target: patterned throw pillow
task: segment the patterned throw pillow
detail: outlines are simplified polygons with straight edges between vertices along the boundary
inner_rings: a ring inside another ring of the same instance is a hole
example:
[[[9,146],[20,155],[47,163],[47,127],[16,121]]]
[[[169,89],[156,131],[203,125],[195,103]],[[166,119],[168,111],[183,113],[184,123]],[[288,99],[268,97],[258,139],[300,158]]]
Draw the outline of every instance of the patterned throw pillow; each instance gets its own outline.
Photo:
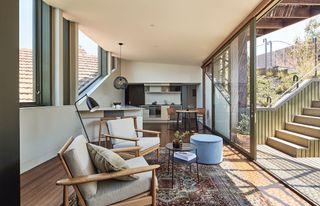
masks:
[[[91,158],[97,170],[101,173],[115,172],[123,170],[130,168],[129,167],[125,160],[122,158],[117,154],[110,150],[106,148],[89,143],[87,143],[87,148]],[[135,175],[127,175],[129,176],[118,177],[114,179],[120,180],[129,181],[138,179],[139,177]]]

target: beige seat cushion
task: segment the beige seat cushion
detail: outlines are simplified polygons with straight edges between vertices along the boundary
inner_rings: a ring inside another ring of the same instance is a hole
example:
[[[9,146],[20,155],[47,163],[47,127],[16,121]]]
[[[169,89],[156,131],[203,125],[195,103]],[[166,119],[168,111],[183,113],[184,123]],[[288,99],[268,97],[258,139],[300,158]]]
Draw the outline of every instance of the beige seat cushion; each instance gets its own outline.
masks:
[[[141,137],[140,139],[139,137],[138,145],[142,147],[140,150],[141,152],[158,144],[160,144],[160,138],[158,137]],[[135,146],[135,142],[128,141],[124,141],[117,144],[113,145],[114,148],[118,148],[131,147]]]
[[[109,172],[115,172],[127,169],[129,168],[129,166],[124,159],[119,156],[119,155],[108,149],[103,147],[88,143],[87,142],[87,147],[91,158],[95,167],[100,173]],[[128,175],[130,176],[119,177],[115,179],[127,181],[134,180],[138,179],[138,177],[134,175]]]
[[[132,118],[124,118],[126,119],[121,119],[111,120],[107,121],[108,128],[110,135],[117,137],[138,138],[134,125],[134,119]],[[127,140],[112,139],[112,144],[117,144]]]
[[[150,191],[151,185],[152,176],[152,172],[146,172],[144,173],[136,174],[140,179],[133,181],[125,181],[111,180],[103,181],[98,183],[98,189],[96,195],[90,198],[86,199],[88,206],[103,206],[113,204],[117,202],[122,201],[127,199],[145,192]],[[143,157],[138,157],[126,161],[130,168],[138,167],[143,166],[148,166],[148,164]]]
[[[89,175],[96,174],[96,171],[94,166],[89,155],[86,144],[88,143],[86,139],[83,135],[79,135],[81,136],[76,137],[67,149],[63,155],[70,170],[73,177]],[[88,183],[79,185],[79,189],[84,198],[89,198],[95,195],[97,190],[97,183],[95,182],[91,182],[93,183]]]

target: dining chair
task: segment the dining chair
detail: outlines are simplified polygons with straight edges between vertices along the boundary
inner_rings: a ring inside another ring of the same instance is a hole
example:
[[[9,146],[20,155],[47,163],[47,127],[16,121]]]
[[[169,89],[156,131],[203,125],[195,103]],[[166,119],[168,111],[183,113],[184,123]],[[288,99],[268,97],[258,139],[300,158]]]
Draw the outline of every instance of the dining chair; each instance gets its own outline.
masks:
[[[167,115],[169,116],[169,120],[167,122],[167,128],[168,132],[170,130],[175,130],[175,128],[170,128],[170,126],[171,120],[172,120],[176,121],[177,117],[176,109],[172,107],[168,107],[170,108],[167,108]]]
[[[204,108],[196,108],[197,113],[197,117],[196,121],[199,122],[201,119],[202,125],[204,124],[206,109]],[[203,129],[203,126],[202,127]]]

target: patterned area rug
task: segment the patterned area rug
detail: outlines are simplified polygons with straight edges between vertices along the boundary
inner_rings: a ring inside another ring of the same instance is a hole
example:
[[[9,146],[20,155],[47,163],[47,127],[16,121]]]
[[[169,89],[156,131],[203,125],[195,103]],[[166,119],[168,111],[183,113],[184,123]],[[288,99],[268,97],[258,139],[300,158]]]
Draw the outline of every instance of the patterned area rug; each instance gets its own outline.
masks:
[[[196,164],[192,164],[192,172],[190,172],[189,168],[186,164],[180,163],[175,164],[174,171],[174,185],[172,189],[171,171],[168,173],[167,155],[165,149],[161,149],[161,155],[158,163],[156,160],[155,154],[151,154],[145,157],[149,164],[155,164],[160,164],[161,166],[157,171],[157,175],[159,184],[158,197],[157,196],[159,206],[179,205],[192,205],[196,206],[200,205],[225,206],[234,206],[238,205],[242,206],[253,205],[269,205],[268,202],[256,188],[255,191],[250,191],[255,193],[253,202],[248,200],[245,195],[234,183],[223,169],[218,165],[203,165],[199,164],[199,174],[200,178],[199,183],[197,181]]]
[[[254,205],[265,206],[270,204],[263,196],[258,189],[254,188],[248,191],[246,187],[243,191],[237,187],[228,175],[225,170],[218,165],[203,165],[199,164],[199,174],[200,178],[198,184],[196,169],[196,164],[192,164],[192,171],[190,172],[188,165],[181,163],[175,164],[174,171],[174,185],[172,189],[171,174],[167,172],[167,160],[168,156],[165,149],[162,148],[160,152],[160,157],[158,163],[155,153],[145,156],[145,157],[149,164],[159,164],[162,166],[157,170],[157,174],[159,185],[159,189],[157,193],[157,205],[160,206],[208,206],[247,206]],[[73,193],[70,197],[70,206],[77,206],[76,195]],[[251,195],[250,200],[246,198],[246,195]]]

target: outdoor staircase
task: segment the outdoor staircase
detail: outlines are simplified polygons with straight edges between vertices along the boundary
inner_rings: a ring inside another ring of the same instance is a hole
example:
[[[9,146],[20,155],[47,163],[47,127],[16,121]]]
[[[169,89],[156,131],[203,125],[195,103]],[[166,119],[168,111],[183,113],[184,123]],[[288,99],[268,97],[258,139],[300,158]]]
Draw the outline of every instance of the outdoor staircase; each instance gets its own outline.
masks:
[[[294,157],[320,157],[320,101],[312,101],[311,108],[303,108],[302,115],[295,115],[294,122],[287,122],[285,125],[285,129],[280,130],[276,130],[274,137],[269,137],[266,144],[274,148]]]

